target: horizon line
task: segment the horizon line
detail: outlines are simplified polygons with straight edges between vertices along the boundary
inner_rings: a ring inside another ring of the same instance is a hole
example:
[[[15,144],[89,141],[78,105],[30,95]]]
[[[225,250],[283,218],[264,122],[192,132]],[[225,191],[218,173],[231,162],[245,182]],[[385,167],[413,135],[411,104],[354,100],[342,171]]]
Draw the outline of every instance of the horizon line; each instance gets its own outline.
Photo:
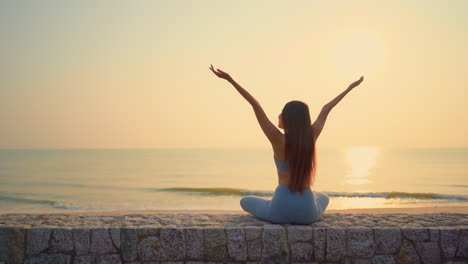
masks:
[[[194,149],[192,150],[199,149],[271,149],[271,147],[250,147],[246,146],[242,147],[222,146],[224,147],[39,147],[27,148],[29,147],[21,148],[4,148],[0,147],[0,150],[139,150],[162,149]],[[337,147],[339,146],[331,147],[333,146],[325,147],[320,147],[316,149],[344,149],[356,147],[375,147],[383,149],[467,149],[468,146],[461,146],[457,147],[453,146],[425,147],[390,147],[384,147],[372,145],[357,145],[353,146],[345,146]]]

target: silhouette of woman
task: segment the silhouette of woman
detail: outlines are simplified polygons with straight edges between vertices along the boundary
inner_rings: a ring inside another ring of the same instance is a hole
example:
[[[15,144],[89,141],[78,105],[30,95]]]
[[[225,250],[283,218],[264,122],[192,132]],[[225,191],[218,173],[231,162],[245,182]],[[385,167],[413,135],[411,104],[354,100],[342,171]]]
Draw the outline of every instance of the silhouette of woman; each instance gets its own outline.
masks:
[[[363,77],[349,85],[347,89],[322,107],[321,111],[312,125],[308,105],[301,101],[296,100],[286,103],[278,117],[278,127],[284,129],[285,135],[269,120],[258,101],[235,81],[229,74],[219,69],[215,70],[211,64],[210,70],[217,76],[230,82],[236,89],[251,105],[262,130],[272,145],[273,151],[273,158],[278,171],[278,185],[270,201],[256,196],[250,195],[242,198],[239,203],[244,210],[259,219],[278,224],[309,224],[319,220],[324,213],[329,203],[329,196],[325,193],[312,191],[311,187],[314,183],[317,164],[316,159],[315,143],[323,128],[328,115],[335,105],[349,92],[363,81]]]

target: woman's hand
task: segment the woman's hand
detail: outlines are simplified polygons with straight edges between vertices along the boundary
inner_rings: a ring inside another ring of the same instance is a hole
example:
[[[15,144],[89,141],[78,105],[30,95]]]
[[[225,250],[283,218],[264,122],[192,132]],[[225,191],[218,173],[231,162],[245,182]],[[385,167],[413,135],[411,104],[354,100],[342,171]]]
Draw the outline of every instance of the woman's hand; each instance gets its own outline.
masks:
[[[352,89],[360,84],[363,80],[363,76],[361,76],[360,79],[354,82],[349,85],[348,89]]]
[[[218,77],[229,81],[232,80],[231,76],[227,73],[220,70],[221,69],[214,70],[213,66],[212,64],[210,68],[212,72],[218,76]]]

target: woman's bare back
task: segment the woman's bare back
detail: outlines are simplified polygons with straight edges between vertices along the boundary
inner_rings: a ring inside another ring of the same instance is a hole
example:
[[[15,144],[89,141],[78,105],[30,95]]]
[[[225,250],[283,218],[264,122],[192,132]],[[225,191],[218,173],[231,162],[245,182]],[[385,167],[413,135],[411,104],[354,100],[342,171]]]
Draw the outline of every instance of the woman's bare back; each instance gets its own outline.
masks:
[[[286,156],[285,149],[286,143],[285,137],[283,134],[282,140],[280,140],[278,144],[273,145],[274,158],[275,158],[279,161],[286,161]],[[289,186],[290,175],[290,171],[277,171],[278,175],[278,183],[287,186]]]

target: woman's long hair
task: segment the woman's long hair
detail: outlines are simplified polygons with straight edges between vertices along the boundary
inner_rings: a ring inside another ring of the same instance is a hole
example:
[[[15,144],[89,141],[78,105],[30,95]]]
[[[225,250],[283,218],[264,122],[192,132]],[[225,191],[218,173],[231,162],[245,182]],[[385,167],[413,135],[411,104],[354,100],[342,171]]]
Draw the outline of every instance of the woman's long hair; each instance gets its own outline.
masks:
[[[287,103],[284,107],[282,111],[283,126],[286,132],[285,134],[286,146],[286,156],[289,161],[289,167],[291,175],[291,179],[289,185],[290,192],[302,192],[310,187],[314,183],[316,167],[316,155],[314,138],[309,111],[308,105],[301,101],[294,100]]]

